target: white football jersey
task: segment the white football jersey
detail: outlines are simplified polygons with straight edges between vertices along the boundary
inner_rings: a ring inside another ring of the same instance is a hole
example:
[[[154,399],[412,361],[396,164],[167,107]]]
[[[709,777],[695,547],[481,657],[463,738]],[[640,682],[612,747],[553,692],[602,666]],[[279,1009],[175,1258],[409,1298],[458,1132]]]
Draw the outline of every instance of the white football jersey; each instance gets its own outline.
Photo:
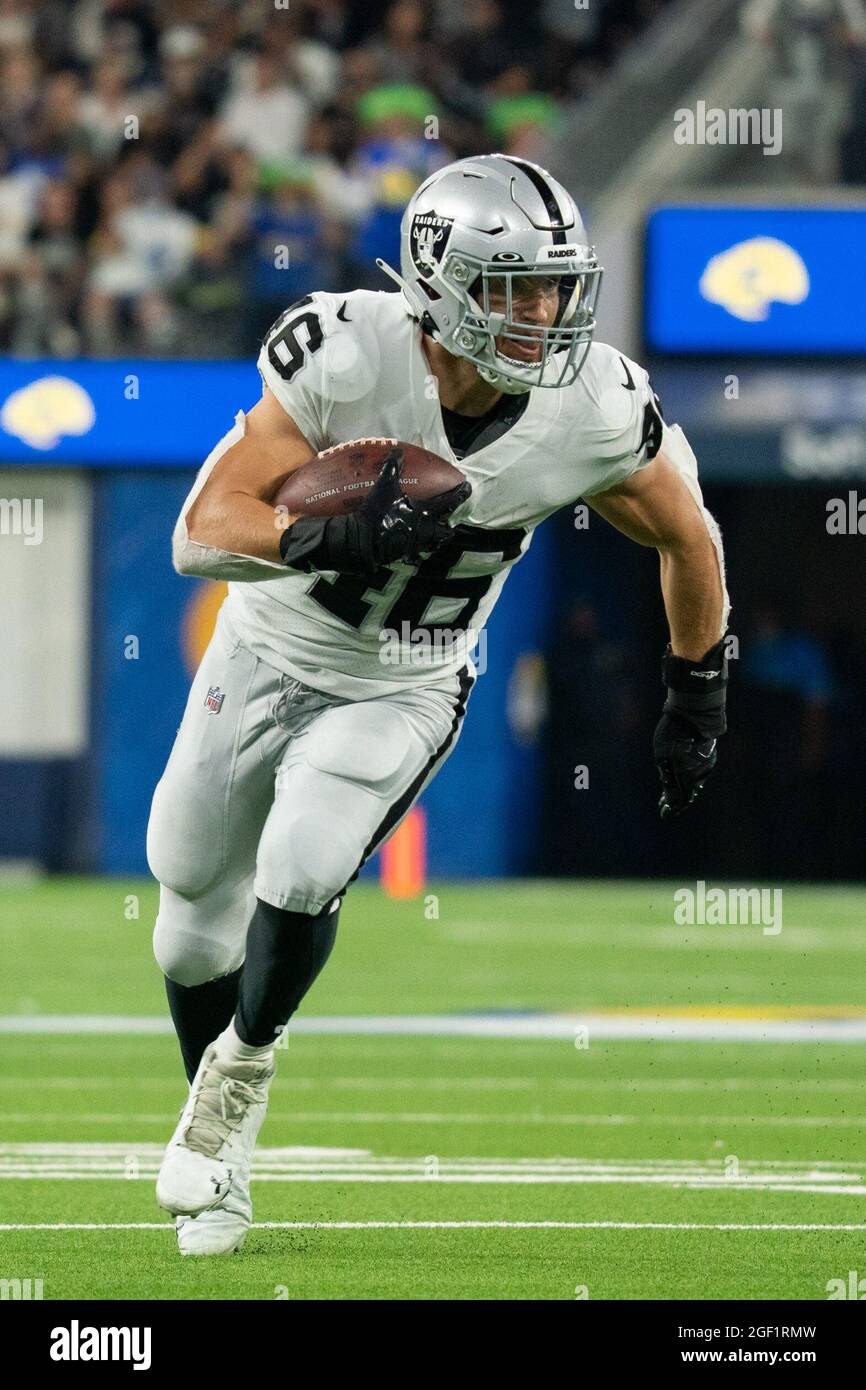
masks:
[[[421,330],[398,293],[358,291],[342,295],[319,292],[292,306],[271,329],[257,361],[262,380],[300,428],[314,451],[359,438],[389,438],[425,447],[457,465],[472,484],[472,495],[450,518],[456,537],[418,566],[395,562],[373,578],[288,572],[262,582],[233,582],[222,614],[239,641],[271,665],[313,687],[349,699],[361,699],[444,678],[465,666],[510,571],[528,548],[535,527],[559,508],[614,486],[645,465],[658,449],[662,426],[646,371],[610,346],[593,342],[577,381],[564,389],[534,389],[521,417],[500,437],[457,461],[445,433],[434,376],[423,350]]]

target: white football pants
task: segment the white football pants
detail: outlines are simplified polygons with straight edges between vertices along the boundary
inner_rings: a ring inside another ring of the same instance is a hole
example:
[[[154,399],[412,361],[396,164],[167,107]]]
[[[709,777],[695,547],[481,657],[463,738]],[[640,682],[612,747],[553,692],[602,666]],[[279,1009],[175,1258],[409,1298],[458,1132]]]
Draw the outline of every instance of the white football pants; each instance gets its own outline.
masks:
[[[343,892],[367,857],[388,838],[457,744],[472,678],[466,670],[439,682],[356,703],[318,692],[270,667],[218,627],[192,684],[184,717],[164,773],[154,794],[147,839],[148,862],[162,889],[153,947],[163,972],[182,986],[196,985],[227,974],[240,966],[256,897],[286,910],[316,915]]]

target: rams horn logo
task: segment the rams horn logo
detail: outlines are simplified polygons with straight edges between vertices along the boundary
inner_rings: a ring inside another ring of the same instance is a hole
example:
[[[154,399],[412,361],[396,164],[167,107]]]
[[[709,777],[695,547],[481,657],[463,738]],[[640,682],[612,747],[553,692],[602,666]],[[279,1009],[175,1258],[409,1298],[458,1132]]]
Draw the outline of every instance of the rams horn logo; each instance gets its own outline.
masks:
[[[45,451],[56,448],[65,436],[84,436],[94,427],[96,414],[93,401],[87,390],[74,379],[59,375],[49,375],[38,378],[9,395],[0,412],[0,427],[32,448]]]
[[[798,253],[785,242],[773,237],[756,237],[737,244],[711,258],[700,279],[699,290],[704,299],[721,306],[734,317],[747,322],[760,322],[767,320],[772,302],[794,305],[804,302],[809,292],[810,284],[807,268]]]

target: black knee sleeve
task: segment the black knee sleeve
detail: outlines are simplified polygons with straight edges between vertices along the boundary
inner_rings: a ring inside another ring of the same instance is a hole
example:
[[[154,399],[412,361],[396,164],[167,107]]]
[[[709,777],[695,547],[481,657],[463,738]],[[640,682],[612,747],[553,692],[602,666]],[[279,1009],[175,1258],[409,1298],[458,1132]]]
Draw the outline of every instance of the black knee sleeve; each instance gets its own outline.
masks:
[[[205,1048],[227,1027],[236,1009],[241,972],[239,968],[227,976],[195,986],[183,986],[166,977],[165,981],[167,997],[172,1018],[178,1037],[183,1061],[188,1080],[193,1081]]]

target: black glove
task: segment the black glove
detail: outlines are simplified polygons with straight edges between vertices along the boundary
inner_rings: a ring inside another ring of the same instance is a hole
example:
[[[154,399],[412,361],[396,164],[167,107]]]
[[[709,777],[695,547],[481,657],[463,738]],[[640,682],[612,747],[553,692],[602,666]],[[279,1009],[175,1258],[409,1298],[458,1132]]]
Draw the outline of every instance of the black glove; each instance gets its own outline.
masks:
[[[403,496],[404,509],[401,513],[401,521],[409,526],[410,541],[403,558],[414,564],[418,564],[423,554],[431,554],[454,537],[454,532],[445,519],[471,495],[471,485],[467,480],[448,491],[437,495],[420,503],[414,503]]]
[[[675,656],[668,647],[663,658],[662,677],[668,691],[662,716],[654,732],[653,750],[662,785],[659,809],[662,818],[680,813],[694,801],[717,762],[716,744],[719,737],[726,732],[725,700],[728,675],[725,641],[724,637],[697,662]]]
[[[286,565],[306,573],[316,570],[370,576],[383,566],[404,558],[416,564],[421,552],[432,552],[454,534],[443,520],[471,494],[471,485],[467,482],[422,504],[414,504],[403,494],[401,484],[402,450],[395,446],[384,459],[378,478],[361,508],[347,515],[328,518],[301,518],[284,531],[280,540],[280,551]]]

